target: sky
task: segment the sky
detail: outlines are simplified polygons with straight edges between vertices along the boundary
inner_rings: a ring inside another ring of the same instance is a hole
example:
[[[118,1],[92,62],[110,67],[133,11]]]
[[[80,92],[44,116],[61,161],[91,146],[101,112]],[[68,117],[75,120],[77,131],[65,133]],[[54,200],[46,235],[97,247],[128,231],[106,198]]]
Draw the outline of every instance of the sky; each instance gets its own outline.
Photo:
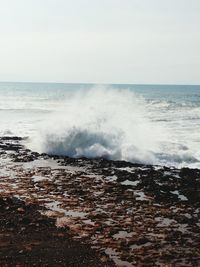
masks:
[[[64,0],[0,0],[0,81],[62,82],[95,83],[172,84],[200,84],[200,0]]]

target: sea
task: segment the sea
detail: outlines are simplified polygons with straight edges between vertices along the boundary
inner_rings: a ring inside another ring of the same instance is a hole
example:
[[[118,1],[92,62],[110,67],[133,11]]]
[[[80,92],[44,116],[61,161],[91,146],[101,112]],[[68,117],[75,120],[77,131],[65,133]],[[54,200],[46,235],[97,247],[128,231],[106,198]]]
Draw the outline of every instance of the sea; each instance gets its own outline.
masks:
[[[91,84],[47,83],[16,83],[0,82],[0,136],[18,136],[25,137],[25,145],[34,151],[73,157],[103,158],[115,160],[124,160],[132,162],[148,164],[172,166],[179,168],[183,167],[200,168],[200,85],[146,85],[118,84],[103,85]]]

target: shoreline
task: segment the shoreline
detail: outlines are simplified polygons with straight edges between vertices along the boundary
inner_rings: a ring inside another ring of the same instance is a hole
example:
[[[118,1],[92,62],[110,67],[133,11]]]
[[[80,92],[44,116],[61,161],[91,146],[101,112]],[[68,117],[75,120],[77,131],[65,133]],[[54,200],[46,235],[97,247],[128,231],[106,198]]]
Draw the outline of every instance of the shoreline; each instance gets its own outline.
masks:
[[[178,266],[200,266],[200,260],[200,170],[185,168],[180,169],[131,163],[123,161],[111,161],[103,159],[75,159],[67,157],[51,156],[30,151],[21,144],[22,139],[17,137],[0,137],[0,199],[19,199],[22,205],[37,205],[37,211],[43,208],[42,215],[49,221],[54,220],[55,229],[62,228],[70,238],[95,249],[97,264],[92,266],[138,266]],[[72,264],[68,266],[80,266]],[[91,266],[86,264],[81,266]],[[16,253],[15,257],[20,256]]]

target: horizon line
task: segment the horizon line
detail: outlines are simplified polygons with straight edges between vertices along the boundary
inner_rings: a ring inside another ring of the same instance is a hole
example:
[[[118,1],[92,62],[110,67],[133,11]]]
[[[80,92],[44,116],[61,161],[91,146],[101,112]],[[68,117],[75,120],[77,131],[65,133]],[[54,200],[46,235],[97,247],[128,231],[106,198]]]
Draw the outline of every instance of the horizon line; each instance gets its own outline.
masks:
[[[87,82],[65,82],[47,81],[0,81],[0,83],[26,83],[33,84],[31,83],[40,84],[77,84],[94,85],[151,85],[162,86],[166,85],[173,86],[200,86],[200,84],[192,84],[174,83],[107,83]]]

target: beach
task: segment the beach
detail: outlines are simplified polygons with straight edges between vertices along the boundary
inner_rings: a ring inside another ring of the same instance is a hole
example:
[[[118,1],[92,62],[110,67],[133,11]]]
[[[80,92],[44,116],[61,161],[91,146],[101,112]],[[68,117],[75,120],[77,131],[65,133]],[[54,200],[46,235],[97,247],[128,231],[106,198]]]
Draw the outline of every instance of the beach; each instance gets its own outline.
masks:
[[[74,241],[72,238],[64,228],[57,228],[55,225],[55,219],[51,219],[41,214],[41,207],[38,207],[35,203],[27,204],[12,196],[8,197],[1,195],[0,200],[0,234],[1,238],[0,243],[0,265],[3,266],[75,266],[73,267],[82,266],[114,266],[109,262],[104,265],[101,259],[104,254],[99,254],[87,244],[84,244],[78,241]]]
[[[0,1],[0,170],[0,267],[168,267],[200,267],[200,57],[200,0],[170,0],[166,1],[152,0],[102,1],[32,0]]]
[[[200,170],[187,168],[177,169],[173,167],[156,166],[101,159],[92,159],[82,158],[76,159],[64,156],[55,156],[33,152],[25,147],[23,138],[5,136],[0,138],[0,148],[1,160],[0,164],[1,176],[0,184],[1,210],[1,233],[3,237],[1,244],[0,263],[7,267],[13,260],[15,264],[19,258],[19,266],[23,266],[24,262],[29,261],[37,266],[46,266],[45,260],[49,261],[48,254],[53,250],[56,256],[54,266],[79,266],[72,251],[70,258],[63,255],[69,252],[69,243],[73,243],[75,251],[78,249],[82,266],[198,266],[200,262],[200,215],[199,211],[200,197]],[[35,240],[35,231],[42,231],[41,243],[35,245],[31,241],[26,243],[26,239]],[[15,241],[20,227],[23,238],[19,243],[19,250],[17,253],[18,246]],[[35,255],[34,248],[37,252],[42,265],[31,255]],[[8,232],[12,236],[13,246],[8,243]],[[56,262],[59,257],[62,263]],[[60,252],[59,246],[63,246]],[[56,235],[60,236],[57,241]],[[87,261],[93,262],[91,265]]]

